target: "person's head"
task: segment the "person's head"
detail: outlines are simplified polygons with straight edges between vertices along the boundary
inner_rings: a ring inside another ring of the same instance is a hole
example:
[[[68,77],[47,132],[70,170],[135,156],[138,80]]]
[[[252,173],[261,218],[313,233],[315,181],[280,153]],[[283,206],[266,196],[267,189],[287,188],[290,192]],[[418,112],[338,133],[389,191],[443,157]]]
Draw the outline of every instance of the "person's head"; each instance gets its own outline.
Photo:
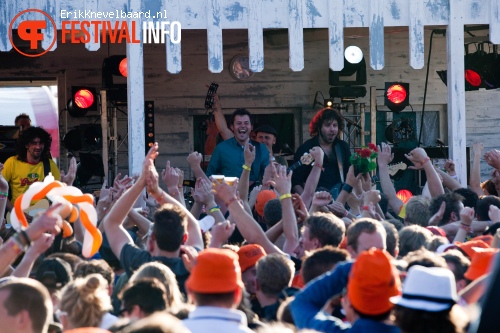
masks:
[[[47,289],[39,282],[35,280],[27,278],[15,278],[0,285],[0,319],[1,323],[0,328],[0,333],[15,332],[30,332],[35,333],[47,331],[49,324],[52,320],[53,306]]]
[[[438,267],[447,268],[445,260],[441,257],[435,253],[424,249],[418,249],[420,250],[413,251],[408,254],[402,259],[408,263],[406,269],[409,270],[413,266],[417,265],[427,267]]]
[[[23,131],[16,143],[16,154],[18,155],[18,159],[25,162],[28,161],[28,156],[30,157],[30,161],[35,160],[37,161],[51,158],[50,157],[50,151],[52,139],[49,133],[40,127],[30,127]]]
[[[72,273],[70,264],[63,260],[58,258],[47,258],[42,261],[38,267],[35,275],[35,279],[39,281],[52,293],[57,290],[61,290],[65,285],[72,281]]]
[[[152,315],[136,321],[132,323],[128,326],[119,332],[126,333],[190,333],[190,330],[185,327],[179,319],[167,313],[161,312],[157,312]]]
[[[497,196],[493,196],[489,195],[491,196],[484,196],[479,199],[475,207],[476,218],[480,221],[488,221],[490,220],[489,215],[489,209],[491,205],[495,206],[499,208],[500,208],[500,200]],[[493,222],[497,222],[499,221],[495,221]]]
[[[242,293],[243,283],[241,277],[241,270],[238,261],[238,255],[230,250],[213,248],[209,248],[200,252],[197,258],[197,261],[193,268],[189,277],[186,282],[186,290],[196,306],[211,306],[225,308],[236,308],[242,299]]]
[[[27,128],[31,127],[31,120],[29,116],[25,113],[22,113],[17,116],[16,116],[14,124],[15,124],[15,126],[21,127],[21,132],[25,131]]]
[[[334,246],[326,246],[307,253],[304,257],[302,261],[301,272],[303,279],[306,284],[310,281],[326,272],[331,270],[340,262],[350,259],[349,253],[345,250],[333,247]]]
[[[282,290],[290,286],[295,272],[295,268],[293,262],[282,254],[274,253],[266,256],[260,259],[259,260],[256,265],[256,290],[258,299],[261,294],[262,294],[270,298],[278,298]]]
[[[273,153],[273,145],[276,144],[277,132],[272,126],[268,125],[261,125],[255,130],[256,136],[257,141],[264,144],[268,149],[271,154]]]
[[[264,209],[267,202],[273,199],[276,199],[277,197],[276,193],[272,190],[261,190],[257,195],[255,205],[255,209],[257,213],[261,216],[265,215],[264,214]]]
[[[320,248],[327,245],[338,247],[344,238],[345,230],[345,225],[343,221],[331,213],[314,213],[305,220],[303,231],[301,238],[301,245],[295,250],[298,258],[302,258],[305,251],[308,251]]]
[[[498,196],[498,193],[496,189],[495,185],[491,179],[488,179],[480,184],[481,187],[483,191],[486,195],[491,195]]]
[[[382,321],[387,319],[393,306],[389,298],[400,294],[400,281],[398,273],[396,269],[391,263],[391,259],[387,252],[383,250],[373,248],[359,254],[351,269],[347,286],[347,294],[342,300],[342,306],[346,314],[347,319],[352,323],[359,317],[373,320]]]
[[[355,258],[361,253],[374,247],[378,249],[385,250],[386,248],[386,232],[382,224],[378,221],[371,218],[360,218],[351,224],[348,228],[346,233],[347,243],[347,250],[353,259]]]
[[[444,236],[438,236],[433,234],[431,238],[426,242],[425,247],[428,250],[434,252],[436,252],[439,247],[440,246],[449,244],[449,240]]]
[[[386,221],[381,221],[380,223],[382,224],[386,232],[386,249],[389,254],[395,258],[397,258],[399,253],[399,236],[398,231],[395,226],[391,223]]]
[[[154,248],[154,243],[161,250],[171,252],[177,251],[187,238],[187,219],[186,215],[178,206],[170,204],[166,204],[154,213],[154,223],[152,232],[150,236],[150,241],[147,249],[152,252]]]
[[[266,224],[269,228],[273,226],[282,219],[282,207],[279,198],[268,200],[264,207],[264,216],[263,214],[265,224]]]
[[[78,256],[74,254],[65,252],[54,252],[56,253],[52,253],[46,257],[47,259],[58,258],[63,260],[70,264],[71,268],[71,271],[74,273],[78,264],[80,264],[83,260]]]
[[[430,202],[425,196],[417,195],[419,196],[414,196],[410,198],[406,204],[406,214],[404,220],[405,224],[409,225],[412,224],[416,224],[424,227],[427,226],[430,218],[431,217],[429,207],[430,209]]]
[[[457,291],[458,292],[465,288],[468,284],[468,280],[464,276],[469,267],[471,263],[469,259],[461,252],[455,249],[451,249],[441,254],[441,255],[445,260],[448,267],[452,272],[455,278]]]
[[[465,272],[464,276],[468,281],[473,281],[486,274],[490,272],[492,263],[500,250],[497,248],[474,248],[475,253],[471,261],[471,263],[467,271]]]
[[[445,202],[446,204],[446,208],[442,220],[437,223],[441,226],[451,222],[460,221],[460,212],[464,207],[463,202],[464,198],[460,194],[451,192],[444,194],[440,195],[432,199],[430,206],[430,212],[431,216],[437,213],[442,203]]]
[[[60,309],[59,316],[62,324],[65,330],[82,327],[98,327],[102,320],[103,315],[112,309],[111,302],[108,292],[108,285],[105,279],[99,274],[92,274],[82,278],[78,278],[69,283],[63,288],[60,304]]]
[[[248,244],[243,246],[237,251],[239,264],[241,269],[242,275],[242,280],[244,284],[246,291],[251,294],[255,294],[256,270],[256,265],[257,261],[266,255],[265,250],[260,245],[256,244]]]
[[[74,278],[79,278],[87,276],[91,274],[97,273],[102,275],[106,280],[109,286],[113,286],[114,282],[114,272],[107,262],[101,259],[92,259],[87,261],[83,261],[79,264],[77,266],[73,275]]]
[[[338,136],[340,132],[342,132],[344,127],[344,123],[342,117],[338,111],[334,109],[329,108],[325,108],[318,111],[311,121],[309,125],[309,132],[312,137],[319,135],[320,143],[328,144],[332,144]]]
[[[234,111],[231,117],[230,124],[230,128],[233,132],[235,138],[240,144],[244,144],[249,139],[250,133],[252,129],[251,115],[249,111],[245,109],[239,108]]]
[[[454,318],[450,316],[450,312],[458,299],[453,273],[447,268],[434,267],[430,268],[419,266],[414,266],[408,271],[403,288],[403,292],[402,296],[392,297],[391,300],[395,305],[394,311],[396,323],[404,333],[429,332],[435,333],[442,332],[461,332],[461,329],[457,327]]]
[[[418,225],[411,225],[405,227],[399,231],[399,255],[404,256],[410,252],[418,250],[425,247],[426,243],[432,238],[432,233],[428,230]]]
[[[452,191],[460,195],[464,198],[463,203],[465,207],[475,208],[479,198],[476,192],[475,192],[469,188],[459,188]]]
[[[182,305],[183,301],[183,297],[180,291],[175,275],[169,267],[161,263],[157,262],[148,262],[139,267],[132,275],[129,280],[130,284],[140,279],[149,278],[154,278],[160,281],[164,285],[166,293],[166,300],[168,309],[174,311]]]
[[[166,297],[166,291],[164,286],[160,281],[155,278],[143,278],[135,280],[126,286],[120,293],[119,297],[121,300],[121,315],[130,318],[134,320],[146,317],[158,311],[162,311],[167,308]]]

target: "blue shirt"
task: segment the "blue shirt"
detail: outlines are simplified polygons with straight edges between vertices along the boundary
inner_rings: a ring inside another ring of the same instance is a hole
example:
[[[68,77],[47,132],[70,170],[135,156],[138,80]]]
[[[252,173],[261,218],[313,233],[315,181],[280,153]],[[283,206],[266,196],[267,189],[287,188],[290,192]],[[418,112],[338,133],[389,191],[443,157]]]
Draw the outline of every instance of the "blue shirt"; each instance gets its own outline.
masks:
[[[361,318],[355,321],[353,325],[344,323],[339,319],[329,315],[321,310],[327,301],[333,296],[340,293],[347,285],[349,275],[353,262],[349,261],[340,264],[333,270],[311,281],[302,291],[295,295],[295,300],[290,304],[290,308],[295,324],[299,329],[306,328],[314,329],[321,332],[332,333],[337,333],[341,332],[348,333],[359,333],[363,332],[370,333],[400,333],[400,329],[396,326],[386,324],[382,322]]]
[[[207,176],[218,174],[230,177],[240,177],[243,170],[242,166],[245,164],[244,155],[244,147],[239,144],[234,137],[220,143],[216,146],[211,158],[206,172]],[[256,182],[260,180],[261,175],[263,175],[265,167],[269,164],[269,152],[267,148],[264,144],[253,141],[249,141],[256,149],[255,159],[251,166],[250,177],[250,181]]]

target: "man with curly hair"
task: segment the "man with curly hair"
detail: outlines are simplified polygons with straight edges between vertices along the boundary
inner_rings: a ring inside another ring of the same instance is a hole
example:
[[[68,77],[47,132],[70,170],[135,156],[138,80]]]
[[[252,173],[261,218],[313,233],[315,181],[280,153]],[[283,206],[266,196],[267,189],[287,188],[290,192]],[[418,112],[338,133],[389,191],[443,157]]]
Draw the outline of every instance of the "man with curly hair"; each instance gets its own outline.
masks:
[[[322,148],[325,154],[324,158],[323,165],[314,165],[323,169],[318,183],[318,187],[323,187],[330,190],[337,184],[341,183],[347,174],[350,164],[349,158],[350,152],[348,144],[339,137],[344,128],[344,120],[337,110],[330,108],[325,108],[318,111],[309,124],[309,132],[312,138],[303,143],[297,150],[295,154],[295,162],[299,160],[301,156],[308,152],[314,147],[318,146]],[[313,166],[309,165],[302,165],[294,171],[292,178],[294,192],[302,193],[305,182]],[[340,155],[343,175],[341,177],[338,161],[338,155]]]

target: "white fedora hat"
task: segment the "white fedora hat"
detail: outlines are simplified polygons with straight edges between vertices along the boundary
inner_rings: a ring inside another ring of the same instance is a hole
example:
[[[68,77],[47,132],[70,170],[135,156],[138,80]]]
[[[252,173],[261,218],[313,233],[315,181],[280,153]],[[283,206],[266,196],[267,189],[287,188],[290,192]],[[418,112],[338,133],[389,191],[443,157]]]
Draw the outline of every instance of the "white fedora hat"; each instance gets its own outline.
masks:
[[[449,269],[437,267],[433,267],[429,268],[417,265],[410,268],[403,284],[403,292],[401,296],[390,297],[390,301],[395,304],[408,308],[432,312],[437,312],[449,309],[455,304],[458,299],[454,275]]]

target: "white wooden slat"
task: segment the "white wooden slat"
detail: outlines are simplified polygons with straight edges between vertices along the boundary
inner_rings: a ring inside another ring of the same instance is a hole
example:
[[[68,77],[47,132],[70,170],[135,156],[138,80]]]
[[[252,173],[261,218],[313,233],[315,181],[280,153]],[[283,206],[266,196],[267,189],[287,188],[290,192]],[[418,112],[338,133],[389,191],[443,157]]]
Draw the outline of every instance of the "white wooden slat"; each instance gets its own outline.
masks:
[[[97,38],[97,42],[93,42],[96,40],[95,37],[95,30],[93,29],[89,29],[90,38],[91,42],[85,44],[85,48],[89,51],[96,51],[101,47],[100,43],[101,37],[100,39],[100,35],[98,32]],[[98,12],[99,10],[98,4],[98,0],[85,0],[85,8],[86,10],[90,10],[94,12]]]
[[[410,66],[415,69],[422,69],[424,65],[424,29],[423,22],[424,18],[422,16],[424,13],[423,6],[423,2],[420,0],[409,0],[409,13],[411,13],[410,17],[409,30],[409,42]]]
[[[382,70],[385,64],[384,57],[384,17],[382,8],[383,8],[381,1],[370,1],[369,32],[370,56],[370,64],[373,69],[378,70]]]
[[[223,57],[222,38],[221,15],[221,0],[210,0],[206,2],[207,6],[206,10],[207,16],[207,27],[208,49],[208,67],[211,73],[218,73],[222,72],[223,68]]]
[[[144,110],[144,71],[143,44],[141,39],[140,43],[126,43],[128,77],[127,75],[128,131],[128,141],[129,153],[128,158],[130,174],[139,174],[142,169],[142,159],[136,157],[144,156],[145,149]],[[134,10],[139,11],[141,7],[141,0],[130,0],[129,5],[130,10]],[[134,19],[129,19],[129,24]]]
[[[290,68],[294,71],[301,71],[304,67],[304,55],[303,32],[303,12],[302,14],[303,5],[302,0],[288,0],[289,22],[289,29],[288,33],[289,41],[289,64]]]
[[[493,44],[500,44],[500,1],[498,0],[490,0],[490,20],[489,24],[490,40]]]
[[[261,72],[264,68],[264,43],[263,34],[262,19],[263,15],[262,10],[262,3],[259,1],[255,1],[249,0],[248,3],[249,7],[248,18],[248,34],[249,56],[249,61],[250,69],[255,72]]]
[[[344,65],[344,6],[344,0],[334,0],[328,2],[328,10],[329,24],[328,28],[329,44],[329,68],[335,71],[339,71],[343,69]]]
[[[170,38],[168,38],[165,43],[166,53],[166,67],[168,72],[174,74],[178,74],[182,69],[182,64],[181,43],[176,44],[172,43]],[[180,21],[180,5],[179,0],[165,0],[164,7],[166,11],[168,16],[167,20],[171,22],[176,21]],[[182,29],[181,32],[182,35]]]
[[[447,72],[448,102],[448,124],[450,125],[448,129],[448,141],[450,158],[454,161],[456,172],[463,186],[467,185],[466,172],[467,168],[465,150],[466,152],[466,127],[465,92],[464,69],[464,59],[463,55],[464,51],[463,14],[464,10],[463,5],[465,0],[450,0],[450,21],[446,31],[447,45],[447,59],[448,63]]]

